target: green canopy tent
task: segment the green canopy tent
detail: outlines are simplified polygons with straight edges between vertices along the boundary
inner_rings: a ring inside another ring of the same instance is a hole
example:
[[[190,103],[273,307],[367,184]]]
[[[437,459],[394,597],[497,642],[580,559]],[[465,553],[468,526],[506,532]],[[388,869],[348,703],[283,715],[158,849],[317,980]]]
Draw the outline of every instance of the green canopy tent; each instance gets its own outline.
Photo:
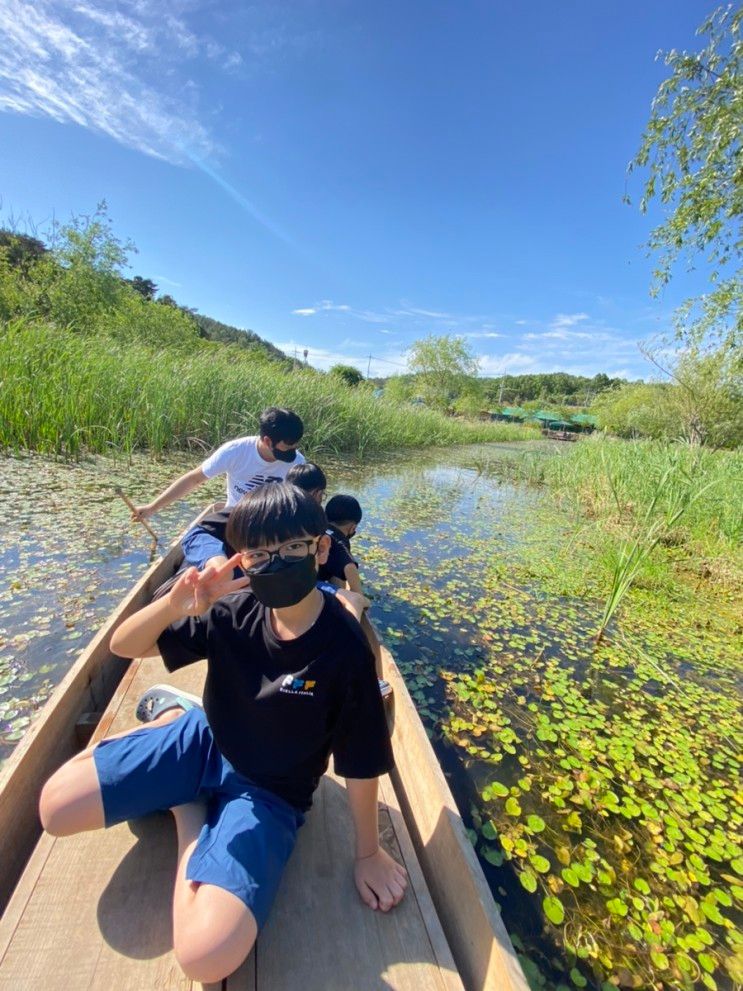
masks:
[[[520,407],[504,407],[499,415],[506,420],[514,420],[522,422],[528,417],[527,411]]]
[[[580,413],[572,416],[571,419],[572,423],[578,426],[582,430],[589,432],[595,429],[598,425],[598,421],[596,417],[590,414],[584,413]]]

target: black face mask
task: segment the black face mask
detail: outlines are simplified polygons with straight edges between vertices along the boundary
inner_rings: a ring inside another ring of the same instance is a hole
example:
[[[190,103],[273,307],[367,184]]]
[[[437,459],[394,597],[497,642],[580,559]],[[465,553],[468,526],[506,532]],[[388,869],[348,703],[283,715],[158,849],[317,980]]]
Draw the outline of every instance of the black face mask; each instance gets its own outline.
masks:
[[[315,555],[309,554],[299,561],[289,562],[277,557],[272,560],[259,572],[249,572],[251,590],[259,602],[271,608],[281,608],[295,605],[308,595],[317,582],[317,567]]]
[[[287,450],[282,450],[272,444],[271,447],[271,451],[274,457],[278,460],[285,463],[292,463],[296,458],[297,452],[294,448]]]

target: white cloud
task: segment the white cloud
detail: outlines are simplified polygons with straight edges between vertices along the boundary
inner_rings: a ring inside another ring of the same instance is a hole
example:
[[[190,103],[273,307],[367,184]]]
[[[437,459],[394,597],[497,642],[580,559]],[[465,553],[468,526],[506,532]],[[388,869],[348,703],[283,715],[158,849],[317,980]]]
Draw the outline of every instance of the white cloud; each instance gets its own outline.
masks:
[[[551,328],[556,330],[573,326],[576,324],[589,319],[589,315],[584,312],[570,314],[558,313],[551,323]]]
[[[0,54],[0,110],[31,116],[48,117],[60,123],[74,123],[106,135],[126,146],[178,164],[187,162],[187,149],[198,155],[211,156],[218,150],[217,144],[199,118],[197,89],[178,71],[186,58],[223,56],[226,50],[211,39],[198,37],[189,30],[178,11],[177,0],[165,0],[164,4],[142,5],[134,1],[85,3],[68,0],[4,0],[0,5],[0,32],[4,38]]]
[[[292,339],[288,341],[273,341],[272,343],[290,357],[296,356],[299,361],[303,361],[303,350],[308,349],[308,364],[321,370],[327,370],[335,364],[348,364],[358,368],[366,376],[368,368],[373,378],[407,371],[405,352],[395,351],[386,352],[372,357],[371,364],[368,358],[361,357],[357,354],[350,354],[345,351],[312,346],[308,343],[299,343]],[[350,342],[343,342],[342,347]]]
[[[453,314],[409,306],[404,305],[404,308],[393,312],[395,316],[421,316],[433,319],[450,321],[456,319]]]
[[[308,307],[306,308],[301,308],[291,311],[293,315],[303,316],[304,317],[313,315],[317,313],[317,308]]]
[[[162,275],[157,274],[152,276],[153,281],[157,284],[164,284],[173,287],[178,288],[182,287],[182,283],[174,281]]]
[[[488,331],[484,331],[480,332],[472,332],[463,334],[464,338],[478,339],[492,339],[501,338],[505,335],[496,332]]]
[[[499,356],[484,356],[480,358],[480,376],[487,376],[497,375],[516,370],[533,370],[537,360],[534,356],[518,352],[514,352]]]
[[[584,339],[586,340],[606,338],[607,335],[600,332],[576,332],[565,330],[554,330],[541,333],[528,333],[522,336],[526,340],[553,339],[557,340]]]

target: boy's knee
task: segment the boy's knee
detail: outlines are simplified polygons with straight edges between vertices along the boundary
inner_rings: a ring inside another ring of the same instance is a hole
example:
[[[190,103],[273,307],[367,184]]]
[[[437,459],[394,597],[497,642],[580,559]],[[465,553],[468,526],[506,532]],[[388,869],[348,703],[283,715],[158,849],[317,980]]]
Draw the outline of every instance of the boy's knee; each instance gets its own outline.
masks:
[[[177,960],[185,975],[193,981],[205,984],[220,982],[234,972],[247,957],[252,949],[256,937],[245,934],[243,938],[235,938],[234,934],[226,935],[222,938],[214,931],[214,927],[200,926],[189,926],[188,930],[175,940],[174,952]]]
[[[54,774],[43,786],[39,800],[39,816],[42,827],[46,832],[54,836],[61,836],[66,835],[65,824],[64,805],[60,794],[61,790],[57,780],[58,775]]]
[[[250,912],[241,911],[237,916],[230,912],[226,917],[210,904],[205,912],[195,905],[186,922],[176,926],[174,937],[174,952],[179,964],[188,978],[205,984],[219,982],[234,972],[251,952],[257,933],[256,923]]]

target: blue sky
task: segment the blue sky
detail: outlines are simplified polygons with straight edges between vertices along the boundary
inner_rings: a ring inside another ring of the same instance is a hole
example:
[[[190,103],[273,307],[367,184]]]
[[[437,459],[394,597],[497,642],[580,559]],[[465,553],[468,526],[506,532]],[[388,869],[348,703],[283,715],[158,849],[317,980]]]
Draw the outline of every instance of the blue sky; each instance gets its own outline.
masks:
[[[665,69],[654,57],[659,49],[696,47],[695,28],[713,6],[687,0],[623,0],[552,2],[294,0],[241,4],[192,0],[3,0],[0,10],[0,222],[28,218],[42,229],[51,218],[90,212],[105,197],[118,234],[138,245],[131,272],[150,277],[181,302],[228,323],[253,329],[288,352],[306,349],[317,368],[343,360],[375,375],[403,371],[410,343],[432,332],[465,334],[488,374],[565,370],[581,374],[652,376],[636,344],[668,329],[670,314],[684,296],[699,289],[700,276],[680,271],[659,300],[649,298],[652,264],[642,247],[655,217],[621,203],[625,187],[637,203],[641,179],[625,176]]]

